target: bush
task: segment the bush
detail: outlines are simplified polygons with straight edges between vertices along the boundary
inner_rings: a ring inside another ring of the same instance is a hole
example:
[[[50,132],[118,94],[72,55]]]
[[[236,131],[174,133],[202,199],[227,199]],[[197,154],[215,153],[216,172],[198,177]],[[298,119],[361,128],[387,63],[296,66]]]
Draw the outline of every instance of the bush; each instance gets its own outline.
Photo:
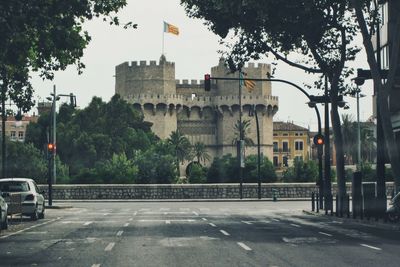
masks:
[[[295,182],[293,183],[302,182],[315,182],[318,178],[318,168],[317,164],[313,161],[304,162],[303,160],[295,158],[293,166],[288,168],[283,174],[283,181],[286,182]]]
[[[207,180],[206,174],[207,172],[207,168],[201,166],[200,164],[196,163],[194,164],[192,164],[190,169],[189,172],[189,178],[188,176],[189,183],[194,184],[198,184],[205,183]]]

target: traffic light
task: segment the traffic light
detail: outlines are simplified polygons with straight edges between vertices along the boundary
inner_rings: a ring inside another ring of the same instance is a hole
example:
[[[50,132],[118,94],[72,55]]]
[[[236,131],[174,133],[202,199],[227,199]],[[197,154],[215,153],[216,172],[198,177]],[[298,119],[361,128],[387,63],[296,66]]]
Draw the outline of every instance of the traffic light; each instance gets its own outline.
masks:
[[[323,145],[324,143],[324,136],[321,134],[317,134],[315,135],[313,140],[315,145]]]
[[[55,149],[56,149],[55,144],[51,143],[48,143],[47,148],[49,153],[54,153]]]
[[[211,89],[211,78],[210,74],[205,74],[204,79],[204,85],[205,91],[210,91]]]

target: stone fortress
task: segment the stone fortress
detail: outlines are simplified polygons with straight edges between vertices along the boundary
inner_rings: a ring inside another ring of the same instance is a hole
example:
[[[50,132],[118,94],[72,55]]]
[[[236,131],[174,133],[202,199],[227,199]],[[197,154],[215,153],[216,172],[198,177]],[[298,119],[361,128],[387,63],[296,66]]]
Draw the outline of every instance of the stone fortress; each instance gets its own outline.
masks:
[[[229,153],[236,156],[236,145],[234,141],[238,138],[238,131],[235,127],[239,119],[239,108],[242,108],[242,119],[250,121],[250,126],[246,132],[246,137],[250,138],[257,144],[256,126],[255,117],[249,117],[249,110],[255,105],[259,119],[261,152],[271,160],[273,156],[273,117],[278,109],[278,98],[271,95],[271,82],[257,82],[252,92],[248,92],[247,88],[242,85],[242,107],[239,107],[239,81],[212,80],[210,91],[204,91],[204,81],[189,80],[175,80],[175,63],[166,61],[166,57],[162,55],[158,64],[154,61],[147,62],[143,61],[124,62],[116,67],[116,78],[115,93],[120,95],[124,99],[133,104],[135,108],[144,114],[144,120],[153,123],[152,128],[153,132],[162,139],[166,139],[172,131],[179,130],[189,139],[191,143],[200,142],[204,143],[211,158],[220,157]],[[267,72],[271,72],[270,65],[249,63],[243,70],[249,78],[266,78]],[[231,74],[221,58],[218,65],[211,68],[211,77],[238,77],[238,73]],[[257,154],[257,145],[246,147],[246,155]]]

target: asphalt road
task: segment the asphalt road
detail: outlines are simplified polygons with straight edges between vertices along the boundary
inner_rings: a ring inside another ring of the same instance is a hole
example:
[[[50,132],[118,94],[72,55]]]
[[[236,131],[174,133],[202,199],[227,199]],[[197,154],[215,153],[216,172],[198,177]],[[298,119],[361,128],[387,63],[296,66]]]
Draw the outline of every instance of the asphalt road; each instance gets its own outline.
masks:
[[[10,230],[0,233],[0,266],[87,266],[91,267],[108,266],[308,266],[398,266],[400,261],[399,249],[400,231],[378,229],[373,226],[350,222],[343,222],[334,218],[317,217],[304,214],[300,211],[309,208],[309,202],[286,202],[80,202],[70,203],[74,208],[57,210],[47,210],[46,219],[32,222],[26,219],[21,223],[14,221]]]

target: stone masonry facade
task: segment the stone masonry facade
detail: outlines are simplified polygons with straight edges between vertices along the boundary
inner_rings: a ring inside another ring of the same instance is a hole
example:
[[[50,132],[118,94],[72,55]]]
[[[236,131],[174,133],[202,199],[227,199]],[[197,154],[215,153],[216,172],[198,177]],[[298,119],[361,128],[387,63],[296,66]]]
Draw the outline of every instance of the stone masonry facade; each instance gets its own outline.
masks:
[[[218,157],[228,154],[236,155],[236,146],[234,141],[237,135],[235,125],[239,119],[239,111],[242,110],[243,120],[250,120],[250,128],[245,134],[256,143],[256,125],[255,118],[249,116],[249,111],[254,105],[258,113],[260,128],[260,141],[262,154],[272,160],[273,152],[272,140],[273,124],[273,117],[278,109],[278,98],[271,95],[271,82],[257,82],[252,92],[248,92],[243,85],[242,92],[242,106],[239,107],[239,81],[212,80],[210,91],[204,91],[204,81],[189,80],[175,80],[175,64],[167,61],[165,57],[161,55],[160,62],[156,61],[126,62],[116,66],[116,75],[115,93],[120,95],[124,99],[133,104],[135,108],[144,114],[144,119],[152,123],[152,131],[162,139],[167,139],[171,132],[178,129],[187,136],[191,143],[200,142],[204,143],[211,158]],[[267,64],[257,64],[250,63],[243,70],[249,78],[265,78],[271,67]],[[238,77],[239,73],[230,73],[222,58],[217,66],[211,68],[211,77]],[[246,155],[256,154],[256,146],[246,146]]]
[[[129,185],[123,184],[119,185],[115,184],[111,185],[101,184],[97,185],[53,185],[53,198],[57,200],[76,200],[117,199],[186,199],[239,199],[239,185],[235,184],[170,184],[148,185]],[[269,184],[262,184],[262,199],[271,199],[276,191],[277,199],[311,199],[311,192],[319,192],[315,183],[273,183]],[[243,198],[257,198],[257,184],[244,184],[243,189]],[[386,182],[387,196],[391,196],[394,186],[392,182]],[[40,190],[45,190],[45,196],[47,199],[48,186],[44,185],[40,185]],[[335,196],[337,192],[337,184],[332,184],[333,194]],[[351,183],[347,183],[347,193],[351,195]]]

